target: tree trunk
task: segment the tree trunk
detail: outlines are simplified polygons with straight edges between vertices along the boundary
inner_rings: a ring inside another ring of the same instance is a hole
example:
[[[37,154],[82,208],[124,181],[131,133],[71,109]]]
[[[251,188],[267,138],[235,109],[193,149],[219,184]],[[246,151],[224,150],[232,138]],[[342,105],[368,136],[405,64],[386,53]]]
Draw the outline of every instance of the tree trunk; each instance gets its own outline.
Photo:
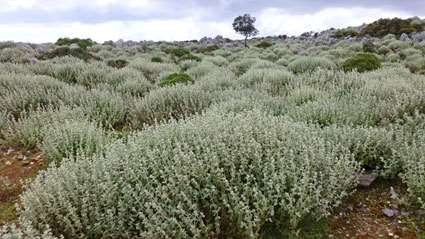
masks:
[[[245,37],[245,41],[244,42],[245,48],[248,48],[247,42],[247,38],[249,37]]]

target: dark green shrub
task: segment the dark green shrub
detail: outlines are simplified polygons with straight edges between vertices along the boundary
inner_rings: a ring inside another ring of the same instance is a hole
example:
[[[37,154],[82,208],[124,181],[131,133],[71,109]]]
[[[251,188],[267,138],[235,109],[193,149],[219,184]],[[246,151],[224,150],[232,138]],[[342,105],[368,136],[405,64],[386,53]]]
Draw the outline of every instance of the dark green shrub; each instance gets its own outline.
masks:
[[[171,54],[172,56],[179,57],[179,58],[184,56],[185,55],[190,54],[190,51],[186,49],[182,48],[172,48],[174,49],[169,49],[167,53]]]
[[[163,61],[161,57],[152,57],[151,60],[151,62],[162,63]]]
[[[197,61],[201,61],[201,58],[190,53],[188,54],[187,54],[179,58],[180,61],[187,60]]]
[[[74,39],[66,38],[59,38],[55,44],[61,46],[69,46],[72,44],[76,44],[80,47],[85,49],[96,44],[97,43],[91,40],[92,39],[88,39],[72,38]]]
[[[343,68],[346,72],[355,70],[359,72],[363,72],[375,70],[379,69],[381,67],[381,63],[379,59],[373,54],[367,53],[360,53],[350,58],[343,63]]]
[[[376,51],[376,47],[372,40],[368,40],[364,42],[363,41],[362,47],[363,51],[369,53],[375,53]]]
[[[256,47],[265,49],[270,47],[274,45],[273,44],[269,42],[264,41],[256,45]]]
[[[201,48],[197,51],[200,53],[207,54],[205,53],[210,53],[214,51],[219,49],[219,47],[218,46],[214,44],[215,45],[211,45],[204,47]]]
[[[359,33],[358,32],[352,29],[341,29],[339,30],[338,30],[334,33],[331,35],[336,38],[355,37],[359,35]]]
[[[415,24],[414,19],[405,19],[405,20],[398,18],[391,19],[379,19],[379,20],[367,25],[359,34],[363,36],[368,35],[375,37],[383,37],[389,34],[393,34],[399,37],[401,34],[406,33],[420,32],[425,30],[425,24]]]
[[[185,83],[185,84],[194,82],[193,81],[193,80],[188,74],[182,73],[174,73],[164,78],[160,81],[160,85],[161,87],[173,85],[180,83]]]
[[[100,58],[93,55],[89,53],[86,49],[82,48],[71,48],[66,46],[62,46],[54,49],[43,54],[39,56],[39,59],[44,60],[52,59],[54,58],[67,56],[71,56],[87,61],[91,59],[98,60],[100,60]]]
[[[113,67],[119,69],[126,67],[129,63],[128,61],[121,59],[117,59],[113,60],[109,60],[107,63],[108,66]]]

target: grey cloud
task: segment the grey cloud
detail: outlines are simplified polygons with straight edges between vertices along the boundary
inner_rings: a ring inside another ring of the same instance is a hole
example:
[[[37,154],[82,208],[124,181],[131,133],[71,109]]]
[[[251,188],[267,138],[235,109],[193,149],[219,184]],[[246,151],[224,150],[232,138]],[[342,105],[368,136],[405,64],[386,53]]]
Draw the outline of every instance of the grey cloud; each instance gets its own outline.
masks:
[[[358,7],[377,8],[389,10],[395,10],[408,12],[409,14],[423,16],[425,15],[425,0],[347,0],[343,1],[339,0],[271,0],[267,1],[249,0],[181,0],[177,1],[167,0],[157,0],[160,4],[160,8],[148,11],[142,8],[130,8],[124,4],[120,4],[112,5],[102,11],[81,6],[56,12],[45,11],[40,8],[26,9],[21,9],[0,14],[0,24],[11,23],[37,23],[60,22],[70,22],[77,21],[85,23],[95,23],[109,21],[122,21],[160,19],[177,19],[186,17],[197,16],[204,21],[224,21],[245,12],[254,14],[266,8],[278,8],[285,9],[293,13],[313,13],[328,7]]]

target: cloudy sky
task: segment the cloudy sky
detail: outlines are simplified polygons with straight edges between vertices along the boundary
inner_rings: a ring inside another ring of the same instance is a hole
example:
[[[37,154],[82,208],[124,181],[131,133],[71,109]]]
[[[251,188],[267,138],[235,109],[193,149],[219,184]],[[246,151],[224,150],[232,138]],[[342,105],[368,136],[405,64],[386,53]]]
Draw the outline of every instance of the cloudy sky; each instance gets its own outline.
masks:
[[[257,17],[257,26],[262,36],[283,34],[292,35],[297,35],[303,32],[323,30],[332,27],[339,27],[360,25],[365,22],[370,22],[383,17],[407,17],[416,16],[425,17],[425,0],[0,0],[0,40],[43,42],[54,41],[61,36],[91,38],[98,41],[125,39],[138,40],[179,40],[198,39],[204,36],[214,37],[219,34],[231,38],[240,38],[232,29],[231,24],[235,16],[247,13]]]

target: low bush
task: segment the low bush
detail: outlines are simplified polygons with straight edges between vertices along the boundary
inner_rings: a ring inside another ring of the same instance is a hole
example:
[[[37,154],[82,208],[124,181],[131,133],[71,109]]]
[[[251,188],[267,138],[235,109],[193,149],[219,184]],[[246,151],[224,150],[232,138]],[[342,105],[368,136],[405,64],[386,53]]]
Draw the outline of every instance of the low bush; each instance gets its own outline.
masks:
[[[327,216],[355,186],[358,167],[344,148],[329,142],[311,132],[311,128],[301,124],[289,123],[282,118],[268,116],[258,112],[225,115],[217,111],[188,121],[150,128],[130,138],[126,144],[119,142],[110,146],[104,156],[98,155],[91,160],[65,161],[57,168],[51,168],[45,173],[37,177],[22,196],[21,219],[41,231],[50,226],[54,235],[63,235],[67,238],[80,237],[98,238],[109,234],[116,237],[179,238],[221,237],[230,238],[259,238],[266,226],[285,227],[295,231],[300,223],[310,218],[319,219]]]
[[[180,119],[196,113],[200,112],[212,104],[213,99],[212,95],[199,89],[196,85],[185,85],[179,84],[172,87],[166,87],[154,90],[150,92],[142,99],[136,100],[134,108],[132,110],[133,123],[134,127],[139,128],[143,127],[144,124],[152,124],[156,122],[160,122],[171,118]]]
[[[253,68],[248,70],[245,74],[241,76],[239,80],[241,84],[245,87],[250,88],[254,88],[266,91],[268,94],[276,96],[284,93],[285,87],[294,77],[290,72],[284,70],[276,69],[259,69]]]
[[[32,55],[22,49],[16,48],[5,48],[0,50],[0,62],[5,63],[7,62],[12,63],[24,64],[25,63],[30,63],[31,59],[35,56],[30,56]]]
[[[9,225],[1,226],[0,229],[0,237],[3,239],[63,239],[63,237],[62,236],[58,237],[53,236],[50,230],[48,229],[42,232],[39,232],[26,222],[22,222],[18,228],[16,225]]]
[[[330,60],[326,58],[316,57],[300,57],[292,62],[288,65],[288,69],[289,69],[295,73],[308,73],[314,71],[318,69],[335,69],[336,65]]]
[[[101,59],[97,57],[92,54],[85,49],[83,48],[71,48],[66,46],[62,46],[46,52],[40,55],[38,58],[42,60],[46,60],[51,59],[68,56],[72,56],[81,59],[85,61],[94,60],[99,60]]]
[[[171,74],[162,79],[161,80],[159,84],[162,87],[167,86],[171,86],[177,84],[184,84],[193,83],[193,81],[191,77],[187,74],[183,73],[174,73],[172,74]]]
[[[179,71],[179,70],[178,66],[174,64],[150,62],[145,60],[135,60],[131,62],[130,61],[129,67],[136,70],[140,71],[144,75],[146,79],[152,83],[156,83],[160,80],[159,77],[162,73],[167,72],[175,72]]]
[[[197,62],[201,61],[201,58],[190,53],[185,55],[184,55],[178,59],[180,60],[178,61],[184,61],[188,60],[193,61],[197,61]]]
[[[25,112],[18,120],[8,118],[7,127],[1,132],[4,134],[6,143],[11,146],[20,147],[27,149],[33,149],[41,145],[44,139],[46,126],[48,129],[53,124],[61,124],[66,121],[75,120],[80,120],[84,119],[84,115],[82,111],[78,109],[74,109],[63,107],[59,109],[51,108],[43,109],[39,109],[36,111]]]
[[[16,119],[20,117],[22,113],[33,111],[41,107],[57,107],[64,103],[68,103],[71,99],[69,98],[70,94],[74,89],[70,86],[51,77],[45,76],[19,75],[7,74],[9,75],[0,75],[0,111],[8,114],[12,117]]]
[[[102,129],[97,127],[95,124],[85,121],[67,121],[63,123],[54,123],[45,129],[43,142],[41,148],[46,159],[50,162],[60,163],[65,158],[74,158],[83,156],[88,158],[97,153],[103,152],[106,146],[110,141],[107,134]]]
[[[265,41],[262,42],[257,44],[256,47],[264,49],[266,49],[272,46],[273,46],[273,44],[269,42]]]
[[[186,49],[182,48],[173,48],[168,50],[167,49],[167,53],[171,54],[171,55],[179,58],[184,56],[190,54],[190,51]]]
[[[123,127],[126,123],[127,116],[129,105],[124,100],[122,96],[116,93],[112,93],[108,91],[102,90],[94,89],[87,92],[78,99],[78,104],[83,110],[90,120],[96,122],[101,125],[105,127],[114,128],[119,128]]]
[[[208,54],[216,50],[220,49],[217,45],[213,44],[215,45],[209,45],[205,47],[200,48],[198,51],[200,53],[204,54]]]
[[[333,37],[338,38],[339,38],[354,37],[358,36],[359,34],[358,32],[352,29],[342,29],[335,31],[332,35]]]
[[[143,78],[136,78],[132,79],[128,79],[119,84],[116,88],[116,90],[120,93],[125,95],[129,95],[137,97],[141,97],[145,96],[148,92],[155,88],[155,86],[145,79]]]
[[[161,57],[152,57],[151,60],[151,62],[162,63],[163,61]]]
[[[96,44],[97,43],[91,40],[92,39],[88,39],[72,38],[73,39],[67,38],[59,38],[56,42],[55,44],[59,46],[69,46],[73,44],[76,44],[81,48],[85,49],[92,46]]]
[[[126,67],[129,63],[129,62],[123,59],[117,59],[113,60],[109,60],[107,63],[108,66],[113,67],[119,69]]]
[[[381,67],[381,63],[379,59],[373,54],[365,53],[360,53],[348,59],[344,62],[342,66],[343,70],[347,72],[350,71],[357,71],[361,73],[368,71],[371,71],[379,69]]]

